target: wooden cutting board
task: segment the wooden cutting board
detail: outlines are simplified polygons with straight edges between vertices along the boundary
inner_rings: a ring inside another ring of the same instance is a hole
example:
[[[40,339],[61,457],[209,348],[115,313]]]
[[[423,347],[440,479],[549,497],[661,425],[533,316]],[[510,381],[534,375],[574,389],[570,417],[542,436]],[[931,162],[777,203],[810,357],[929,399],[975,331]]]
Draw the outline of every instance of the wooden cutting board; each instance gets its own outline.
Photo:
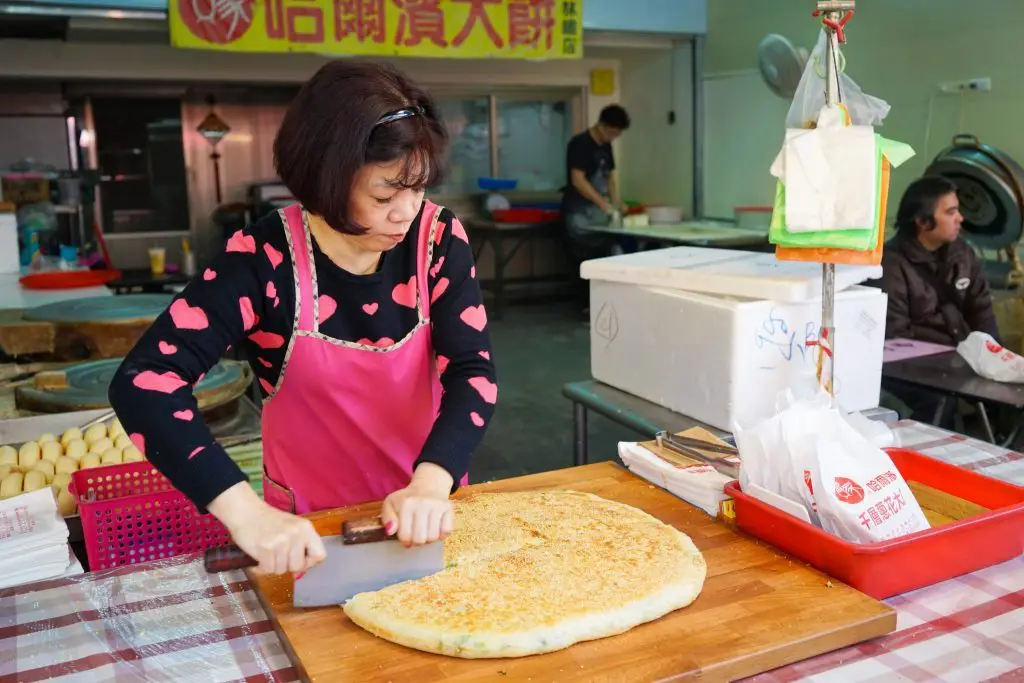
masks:
[[[705,555],[709,577],[695,604],[615,637],[582,643],[558,652],[523,659],[465,660],[420,652],[379,639],[351,623],[340,608],[293,609],[291,577],[252,577],[260,598],[304,681],[387,681],[398,682],[503,680],[568,681],[647,681],[667,679],[731,680],[765,671],[894,631],[897,617],[892,609],[728,527],[613,463],[602,463],[468,487],[457,493],[565,489],[588,492],[634,506],[686,532]],[[318,514],[310,516],[321,535],[338,534],[342,520],[367,514],[380,506],[368,505]]]

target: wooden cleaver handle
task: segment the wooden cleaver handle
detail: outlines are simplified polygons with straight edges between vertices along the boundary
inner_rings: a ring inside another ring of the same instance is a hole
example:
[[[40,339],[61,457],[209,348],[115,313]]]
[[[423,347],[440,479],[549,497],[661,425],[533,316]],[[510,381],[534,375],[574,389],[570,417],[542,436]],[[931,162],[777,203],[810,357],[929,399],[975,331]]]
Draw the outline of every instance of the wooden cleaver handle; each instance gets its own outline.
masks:
[[[236,545],[226,545],[218,547],[213,547],[206,550],[204,556],[204,568],[209,574],[258,566],[258,562],[253,558],[249,556]]]
[[[342,537],[344,545],[353,545],[378,542],[393,539],[387,533],[380,517],[374,517],[350,520],[344,522],[342,526]]]

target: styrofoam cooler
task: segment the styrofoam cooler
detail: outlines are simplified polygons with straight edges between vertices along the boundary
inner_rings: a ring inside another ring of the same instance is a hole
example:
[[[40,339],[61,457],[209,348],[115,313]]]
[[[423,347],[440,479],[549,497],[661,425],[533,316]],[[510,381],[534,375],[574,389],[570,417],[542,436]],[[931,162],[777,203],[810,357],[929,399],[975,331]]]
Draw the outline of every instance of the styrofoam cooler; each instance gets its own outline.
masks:
[[[809,292],[820,292],[820,265],[791,263],[773,278],[763,271],[777,270],[774,255],[682,247],[585,262],[581,274],[590,281],[591,335],[591,366],[594,379],[726,431],[773,415],[779,392],[814,374],[817,350],[814,345],[821,317],[821,298],[805,298]],[[835,293],[835,395],[842,408],[852,411],[874,408],[879,402],[887,297],[877,288],[849,284],[878,276],[875,268],[863,268],[839,274],[837,278],[846,288]],[[680,251],[705,252],[693,256],[702,266],[677,266],[688,259]],[[651,283],[653,267],[663,286],[631,283],[630,279]],[[770,292],[789,301],[760,298],[758,292]],[[692,291],[702,287],[730,293]]]

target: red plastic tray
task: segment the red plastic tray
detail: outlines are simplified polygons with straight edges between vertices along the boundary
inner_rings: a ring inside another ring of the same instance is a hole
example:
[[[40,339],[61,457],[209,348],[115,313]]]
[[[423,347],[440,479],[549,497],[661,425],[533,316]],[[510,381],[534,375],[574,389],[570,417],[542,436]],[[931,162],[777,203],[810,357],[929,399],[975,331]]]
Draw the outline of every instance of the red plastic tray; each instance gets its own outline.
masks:
[[[725,493],[734,500],[736,522],[739,528],[874,598],[883,599],[933,584],[1017,557],[1024,552],[1024,488],[972,472],[905,449],[886,449],[904,478],[945,492],[989,509],[988,513],[881,543],[866,545],[850,543],[743,493],[736,481],[726,484]]]
[[[502,223],[543,223],[557,220],[561,214],[560,211],[547,209],[531,208],[512,208],[510,209],[495,209],[491,214],[494,221]]]
[[[101,286],[121,277],[122,273],[117,270],[96,270],[55,271],[29,274],[21,277],[19,281],[25,289],[41,290],[68,289]]]
[[[208,547],[228,543],[231,539],[226,529],[212,515],[200,515],[194,505],[147,461],[80,470],[72,474],[71,492],[78,502],[86,549],[91,571],[105,569],[203,551]]]

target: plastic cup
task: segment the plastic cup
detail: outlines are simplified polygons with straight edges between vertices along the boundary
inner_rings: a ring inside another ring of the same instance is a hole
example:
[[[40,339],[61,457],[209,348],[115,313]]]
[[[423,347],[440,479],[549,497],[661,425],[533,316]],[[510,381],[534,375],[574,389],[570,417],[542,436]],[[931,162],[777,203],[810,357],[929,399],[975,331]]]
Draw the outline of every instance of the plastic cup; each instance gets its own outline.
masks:
[[[161,277],[164,275],[165,271],[166,249],[162,247],[151,247],[149,250],[149,255],[151,272],[154,277]]]

